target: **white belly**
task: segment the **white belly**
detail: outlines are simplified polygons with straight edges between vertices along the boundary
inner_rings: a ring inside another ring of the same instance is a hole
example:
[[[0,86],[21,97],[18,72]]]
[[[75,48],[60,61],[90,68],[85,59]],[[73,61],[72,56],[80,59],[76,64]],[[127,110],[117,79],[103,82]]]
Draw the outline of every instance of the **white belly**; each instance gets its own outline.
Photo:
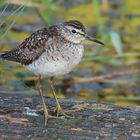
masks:
[[[43,76],[50,77],[54,76],[63,75],[69,73],[80,61],[83,55],[83,50],[84,50],[83,46],[81,46],[75,49],[74,53],[67,53],[70,54],[69,59],[66,57],[67,58],[61,58],[62,57],[62,55],[60,54],[55,55],[62,59],[57,60],[56,58],[56,60],[52,60],[51,57],[49,60],[46,58],[47,54],[46,52],[41,55],[39,59],[36,60],[27,66],[27,67],[37,75],[41,75]]]

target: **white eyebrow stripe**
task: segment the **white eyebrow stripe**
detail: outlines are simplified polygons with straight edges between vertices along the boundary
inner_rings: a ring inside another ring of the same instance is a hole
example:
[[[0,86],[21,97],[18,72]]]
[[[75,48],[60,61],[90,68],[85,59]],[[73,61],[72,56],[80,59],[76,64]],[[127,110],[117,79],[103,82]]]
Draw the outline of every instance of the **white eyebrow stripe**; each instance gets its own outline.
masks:
[[[84,37],[85,33],[84,32],[80,30],[70,26],[66,26],[65,29],[69,31],[75,30],[77,34],[83,35]]]

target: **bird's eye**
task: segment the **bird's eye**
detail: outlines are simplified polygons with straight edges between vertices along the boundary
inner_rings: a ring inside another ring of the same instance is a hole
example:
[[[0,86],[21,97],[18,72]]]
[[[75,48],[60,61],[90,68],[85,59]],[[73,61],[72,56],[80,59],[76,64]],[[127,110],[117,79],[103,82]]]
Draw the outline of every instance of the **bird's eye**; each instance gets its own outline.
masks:
[[[76,30],[72,30],[72,33],[76,33]]]

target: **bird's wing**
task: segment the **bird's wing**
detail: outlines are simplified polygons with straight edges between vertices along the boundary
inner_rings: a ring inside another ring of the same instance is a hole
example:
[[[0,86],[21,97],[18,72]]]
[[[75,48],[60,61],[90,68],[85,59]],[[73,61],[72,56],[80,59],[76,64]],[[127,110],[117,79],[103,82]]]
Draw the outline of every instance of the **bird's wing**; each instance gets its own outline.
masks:
[[[45,51],[45,46],[46,42],[49,38],[50,37],[49,32],[47,28],[43,28],[43,29],[37,31],[23,41],[18,47],[6,53],[1,55],[0,58],[4,60],[14,61],[22,64],[27,65],[31,63],[35,60],[39,58],[38,57]]]

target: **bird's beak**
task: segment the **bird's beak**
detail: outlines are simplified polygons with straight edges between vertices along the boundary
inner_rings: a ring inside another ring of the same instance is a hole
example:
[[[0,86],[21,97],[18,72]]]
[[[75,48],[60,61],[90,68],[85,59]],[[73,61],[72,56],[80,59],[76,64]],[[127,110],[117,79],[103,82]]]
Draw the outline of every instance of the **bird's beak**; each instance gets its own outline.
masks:
[[[103,45],[104,45],[104,43],[98,40],[87,35],[85,35],[85,38],[90,41],[95,42],[98,44]]]

